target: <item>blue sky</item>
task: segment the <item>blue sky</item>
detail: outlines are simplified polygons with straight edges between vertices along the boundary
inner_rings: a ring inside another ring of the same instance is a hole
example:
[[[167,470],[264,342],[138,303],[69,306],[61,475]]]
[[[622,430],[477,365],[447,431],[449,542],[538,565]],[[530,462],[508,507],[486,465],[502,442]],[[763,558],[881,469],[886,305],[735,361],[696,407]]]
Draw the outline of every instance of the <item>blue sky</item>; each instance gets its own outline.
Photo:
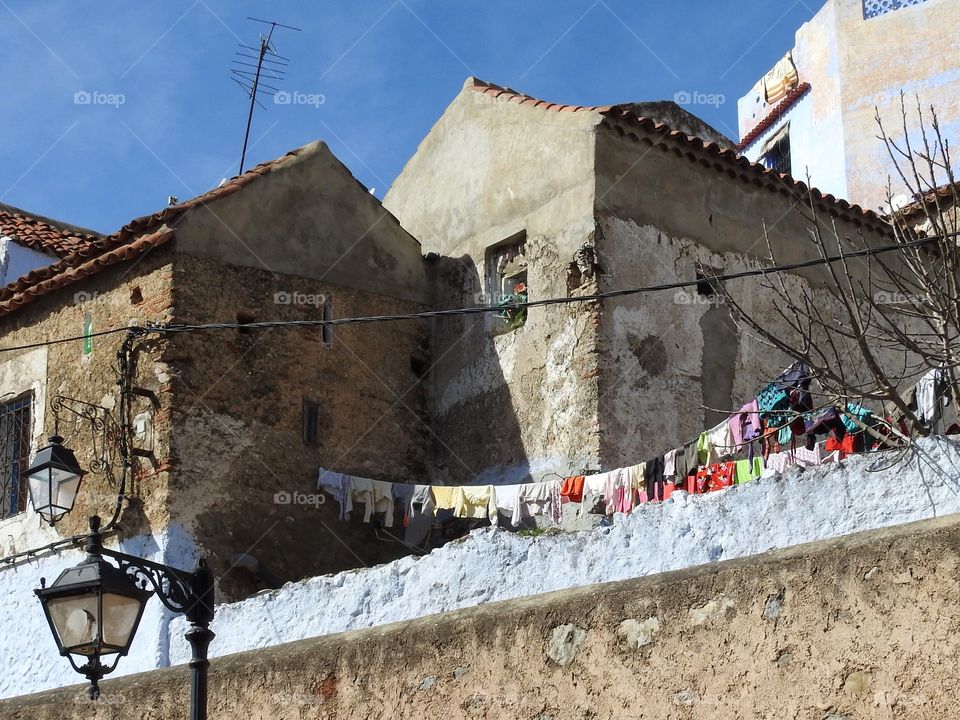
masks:
[[[245,17],[263,17],[303,28],[302,32],[277,31],[278,51],[293,61],[280,89],[314,99],[312,103],[279,105],[268,100],[255,116],[247,167],[316,139],[324,139],[358,179],[381,196],[469,74],[552,101],[587,105],[674,98],[679,93],[723,96],[726,102],[686,106],[719,130],[736,139],[736,102],[793,44],[794,32],[822,6],[822,0],[365,0],[342,1],[165,0],[162,4],[112,0],[0,0],[0,75],[4,79],[0,152],[0,202],[105,232],[164,206],[170,194],[183,199],[203,192],[237,171],[248,101],[228,73],[238,42],[255,45],[261,28]]]

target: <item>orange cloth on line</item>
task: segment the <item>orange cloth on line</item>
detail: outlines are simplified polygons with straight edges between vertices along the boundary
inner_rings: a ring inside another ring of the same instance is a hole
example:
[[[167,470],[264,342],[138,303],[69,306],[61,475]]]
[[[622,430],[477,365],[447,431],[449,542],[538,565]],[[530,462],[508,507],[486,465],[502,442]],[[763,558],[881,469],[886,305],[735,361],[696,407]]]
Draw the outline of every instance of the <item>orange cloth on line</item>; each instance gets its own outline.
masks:
[[[566,498],[571,502],[582,502],[585,475],[565,478],[563,482],[560,491],[560,495]]]

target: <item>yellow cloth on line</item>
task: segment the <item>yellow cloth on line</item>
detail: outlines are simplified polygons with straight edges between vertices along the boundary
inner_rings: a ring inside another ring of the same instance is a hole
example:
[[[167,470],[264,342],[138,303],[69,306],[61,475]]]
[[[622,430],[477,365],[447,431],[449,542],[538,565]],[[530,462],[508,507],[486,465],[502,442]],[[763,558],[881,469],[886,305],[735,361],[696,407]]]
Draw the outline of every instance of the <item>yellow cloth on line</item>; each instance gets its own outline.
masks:
[[[464,486],[459,488],[459,492],[456,496],[456,503],[454,509],[454,517],[477,519],[488,518],[494,526],[498,523],[498,518],[496,506],[496,494],[493,485],[484,486]]]
[[[432,486],[431,491],[434,498],[436,509],[454,509],[457,505],[457,497],[460,490],[459,486]]]

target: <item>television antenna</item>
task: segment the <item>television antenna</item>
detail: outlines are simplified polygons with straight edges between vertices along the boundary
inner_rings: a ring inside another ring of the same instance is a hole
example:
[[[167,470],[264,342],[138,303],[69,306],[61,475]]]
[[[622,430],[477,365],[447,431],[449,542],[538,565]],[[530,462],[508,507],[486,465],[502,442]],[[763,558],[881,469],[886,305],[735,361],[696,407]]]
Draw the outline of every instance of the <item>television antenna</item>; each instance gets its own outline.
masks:
[[[260,100],[261,96],[274,97],[278,91],[277,87],[267,84],[265,80],[276,82],[284,80],[290,60],[278,54],[272,39],[277,28],[301,32],[301,28],[286,25],[273,21],[262,20],[248,16],[248,20],[270,26],[266,34],[260,33],[259,48],[239,43],[240,50],[234,53],[239,59],[231,60],[237,67],[230,70],[232,80],[242,87],[249,97],[250,102],[238,175],[243,173],[246,154],[255,106],[259,105],[265,111],[266,107]]]

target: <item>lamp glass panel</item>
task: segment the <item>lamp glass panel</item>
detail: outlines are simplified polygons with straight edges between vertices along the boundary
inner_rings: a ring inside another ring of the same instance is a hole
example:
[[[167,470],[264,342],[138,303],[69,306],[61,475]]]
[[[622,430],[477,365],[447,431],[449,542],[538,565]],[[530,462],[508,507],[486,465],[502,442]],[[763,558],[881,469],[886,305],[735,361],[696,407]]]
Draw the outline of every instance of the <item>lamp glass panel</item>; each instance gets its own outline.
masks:
[[[30,494],[36,511],[48,507],[51,503],[51,499],[50,494],[51,490],[50,475],[50,470],[46,468],[29,475],[28,480]]]
[[[63,649],[71,653],[86,655],[95,655],[99,653],[99,611],[97,594],[90,592],[80,594],[47,599],[47,608]]]
[[[76,474],[71,472],[59,469],[51,469],[51,478],[54,489],[54,495],[52,504],[62,510],[67,511],[72,508],[77,494],[82,476]]]
[[[120,595],[112,593],[106,593],[103,597],[103,639],[105,644],[126,649],[132,640],[132,636],[139,618],[144,599]]]

